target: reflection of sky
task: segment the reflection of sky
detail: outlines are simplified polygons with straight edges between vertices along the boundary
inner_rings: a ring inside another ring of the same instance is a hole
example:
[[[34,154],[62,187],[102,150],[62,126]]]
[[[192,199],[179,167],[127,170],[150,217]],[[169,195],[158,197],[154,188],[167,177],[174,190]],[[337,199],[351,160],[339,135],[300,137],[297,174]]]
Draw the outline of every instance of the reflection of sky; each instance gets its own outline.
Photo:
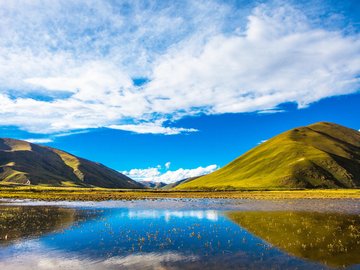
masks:
[[[112,269],[154,269],[166,266],[173,266],[179,269],[185,269],[189,264],[208,269],[236,269],[240,264],[247,269],[255,269],[275,267],[305,269],[318,269],[318,265],[296,259],[274,248],[232,222],[220,212],[211,210],[133,210],[125,208],[121,209],[110,208],[89,210],[89,219],[74,224],[61,232],[56,232],[43,236],[36,240],[25,241],[0,250],[0,269],[20,270],[25,269],[85,269],[89,270]]]

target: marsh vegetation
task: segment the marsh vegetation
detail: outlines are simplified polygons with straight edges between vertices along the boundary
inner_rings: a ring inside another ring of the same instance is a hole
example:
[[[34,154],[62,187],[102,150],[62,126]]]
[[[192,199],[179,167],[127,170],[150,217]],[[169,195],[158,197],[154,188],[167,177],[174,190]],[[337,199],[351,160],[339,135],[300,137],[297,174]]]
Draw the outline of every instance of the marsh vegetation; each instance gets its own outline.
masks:
[[[48,187],[43,186],[0,186],[0,198],[7,199],[24,199],[47,200],[93,201],[145,199],[150,198],[156,199],[159,198],[194,198],[233,199],[322,199],[360,199],[360,189],[324,189],[308,190],[304,189],[288,190],[212,190],[187,191],[167,190],[151,190],[153,189],[139,190],[107,189],[101,188]]]

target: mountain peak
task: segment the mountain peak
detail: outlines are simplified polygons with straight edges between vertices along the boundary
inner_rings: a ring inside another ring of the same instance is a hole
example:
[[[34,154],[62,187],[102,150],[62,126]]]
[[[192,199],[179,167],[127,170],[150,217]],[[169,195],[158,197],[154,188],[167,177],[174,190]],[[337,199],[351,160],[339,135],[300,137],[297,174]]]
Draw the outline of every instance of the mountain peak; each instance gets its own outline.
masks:
[[[124,175],[101,164],[77,157],[61,150],[30,143],[25,141],[8,138],[2,138],[0,141],[0,181],[7,184],[16,183],[16,184],[61,186],[91,186],[111,188],[142,188],[144,186]]]
[[[349,188],[360,187],[360,132],[331,122],[318,122],[308,126],[295,128],[278,135],[249,151],[219,170],[207,175],[186,183],[180,184],[176,189],[211,188],[227,188],[231,189],[242,188],[258,189],[269,188]]]
[[[15,139],[7,138],[0,138],[0,151],[30,151],[32,150],[31,143],[28,143],[30,142]]]

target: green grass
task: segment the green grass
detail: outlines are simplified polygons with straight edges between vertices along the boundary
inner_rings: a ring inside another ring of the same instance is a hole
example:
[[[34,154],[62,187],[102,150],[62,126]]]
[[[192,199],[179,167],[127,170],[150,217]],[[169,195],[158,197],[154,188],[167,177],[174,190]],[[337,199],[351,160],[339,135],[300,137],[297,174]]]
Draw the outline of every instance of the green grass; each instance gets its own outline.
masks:
[[[53,151],[57,153],[67,166],[71,168],[72,169],[74,174],[76,175],[79,180],[84,181],[84,174],[81,172],[80,167],[81,163],[79,159],[76,157],[67,153],[57,149],[53,149]],[[74,183],[73,185],[75,185]]]
[[[8,186],[0,185],[0,198],[7,199],[28,199],[54,201],[58,200],[81,201],[127,200],[148,199],[173,198],[202,198],[225,199],[360,199],[360,189],[342,189],[320,190],[273,190],[265,191],[261,190],[245,191],[192,191],[160,190],[135,190],[91,188],[57,187],[35,186]]]
[[[219,170],[205,176],[178,185],[175,189],[183,190],[202,189],[246,189],[301,188],[347,188],[360,187],[360,132],[330,123],[318,123],[310,126],[291,130],[281,134],[254,148]]]

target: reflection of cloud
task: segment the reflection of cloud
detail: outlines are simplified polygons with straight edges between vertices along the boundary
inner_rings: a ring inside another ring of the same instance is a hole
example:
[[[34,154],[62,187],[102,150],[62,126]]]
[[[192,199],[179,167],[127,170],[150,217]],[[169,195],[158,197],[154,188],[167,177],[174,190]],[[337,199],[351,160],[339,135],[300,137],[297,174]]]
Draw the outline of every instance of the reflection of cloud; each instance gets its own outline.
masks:
[[[142,210],[134,211],[132,210],[128,212],[128,217],[131,218],[164,218],[168,222],[172,218],[186,218],[190,217],[192,218],[196,218],[200,220],[202,219],[206,219],[212,221],[217,221],[218,219],[218,215],[217,211],[213,210],[209,210],[201,211],[203,210],[187,211],[172,211],[168,210],[164,211],[150,210]]]
[[[218,215],[216,211],[210,210],[206,210],[208,211],[166,211],[165,213],[165,217],[166,221],[168,221],[173,217],[180,218],[184,218],[191,217],[199,219],[205,219],[213,221],[217,221],[218,219]]]
[[[157,253],[139,254],[131,255],[123,257],[114,257],[104,261],[102,265],[106,267],[106,266],[110,266],[125,267],[131,269],[146,269],[148,268],[153,269],[157,269],[162,266],[163,263],[173,262],[186,261],[192,261],[196,260],[196,256],[185,256],[177,253],[169,252],[164,253]]]
[[[30,269],[43,270],[48,270],[60,269],[64,270],[81,269],[93,270],[112,269],[161,269],[164,263],[174,263],[184,261],[194,261],[198,258],[195,256],[185,256],[174,252],[133,254],[126,256],[113,257],[105,260],[97,261],[92,260],[89,258],[73,257],[69,254],[57,252],[53,252],[45,254],[41,254],[41,250],[39,247],[31,252],[24,253],[15,257],[8,257],[0,260],[0,269],[15,270],[26,270]],[[45,246],[41,248],[45,251]]]

